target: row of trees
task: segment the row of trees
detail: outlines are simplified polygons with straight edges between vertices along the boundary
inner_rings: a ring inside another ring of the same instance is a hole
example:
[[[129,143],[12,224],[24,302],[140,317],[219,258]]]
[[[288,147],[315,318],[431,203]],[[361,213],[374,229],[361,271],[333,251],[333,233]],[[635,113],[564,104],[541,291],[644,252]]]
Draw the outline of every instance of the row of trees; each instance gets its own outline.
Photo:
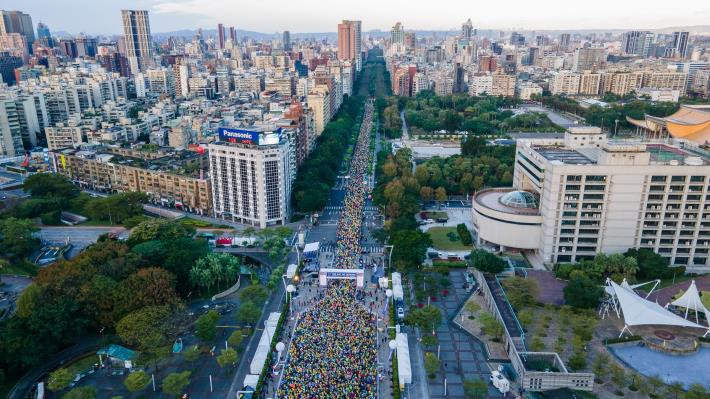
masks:
[[[121,193],[105,197],[92,197],[85,193],[81,193],[68,179],[63,176],[55,174],[42,173],[32,175],[25,180],[24,187],[31,197],[14,208],[5,212],[5,216],[21,218],[40,218],[44,224],[59,224],[61,211],[73,211],[88,217],[93,220],[110,222],[119,224],[143,214],[142,205],[147,202],[147,197],[144,193],[134,192]]]
[[[293,196],[295,209],[300,212],[313,212],[321,209],[325,206],[331,188],[335,182],[347,149],[353,141],[354,133],[359,131],[359,123],[358,116],[362,110],[364,100],[360,97],[350,97],[345,100],[334,119],[329,122],[316,142],[316,147],[308,158],[299,168],[296,180],[293,186]]]

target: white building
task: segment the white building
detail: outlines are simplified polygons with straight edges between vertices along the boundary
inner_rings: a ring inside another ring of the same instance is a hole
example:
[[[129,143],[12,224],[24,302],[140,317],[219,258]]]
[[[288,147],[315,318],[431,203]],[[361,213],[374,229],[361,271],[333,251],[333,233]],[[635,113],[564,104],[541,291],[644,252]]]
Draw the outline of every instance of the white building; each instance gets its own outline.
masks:
[[[281,128],[270,131],[264,129],[236,129],[220,128],[220,141],[209,144],[210,174],[214,212],[218,217],[263,228],[272,225],[282,225],[288,222],[290,211],[291,186],[295,173],[290,158],[292,153],[288,142],[281,134]]]
[[[562,71],[554,74],[550,83],[550,92],[553,94],[562,94],[572,96],[579,94],[580,80],[580,74]]]
[[[479,241],[532,251],[544,264],[574,262],[593,257],[598,253],[621,253],[630,248],[648,248],[668,258],[672,265],[684,265],[696,272],[710,272],[708,252],[710,248],[710,155],[691,142],[676,140],[668,142],[612,141],[596,127],[576,127],[570,129],[563,139],[518,140],[513,189],[482,190],[474,197],[473,220]]]
[[[637,97],[648,97],[651,101],[658,102],[678,102],[680,95],[680,90],[662,89],[658,89],[648,87],[650,88],[642,88],[636,91]]]
[[[517,92],[517,96],[522,100],[530,100],[533,95],[542,95],[543,90],[541,86],[531,82],[520,82],[516,88]]]

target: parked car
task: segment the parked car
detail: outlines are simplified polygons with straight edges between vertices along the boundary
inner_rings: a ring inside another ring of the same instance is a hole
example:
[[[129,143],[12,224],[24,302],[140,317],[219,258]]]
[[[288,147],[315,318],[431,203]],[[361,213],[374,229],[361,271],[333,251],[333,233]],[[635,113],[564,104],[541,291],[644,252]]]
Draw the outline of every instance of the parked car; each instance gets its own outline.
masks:
[[[404,319],[404,315],[405,316],[403,307],[399,307],[397,310],[397,316],[400,320]]]

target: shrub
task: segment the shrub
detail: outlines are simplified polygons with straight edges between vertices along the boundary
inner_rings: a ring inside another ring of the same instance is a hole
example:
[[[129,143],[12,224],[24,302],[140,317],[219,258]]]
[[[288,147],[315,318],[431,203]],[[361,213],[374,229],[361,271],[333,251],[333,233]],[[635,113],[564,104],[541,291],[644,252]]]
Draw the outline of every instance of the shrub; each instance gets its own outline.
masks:
[[[467,246],[472,245],[472,237],[470,232],[464,223],[462,223],[457,225],[457,233],[461,240],[461,243]]]

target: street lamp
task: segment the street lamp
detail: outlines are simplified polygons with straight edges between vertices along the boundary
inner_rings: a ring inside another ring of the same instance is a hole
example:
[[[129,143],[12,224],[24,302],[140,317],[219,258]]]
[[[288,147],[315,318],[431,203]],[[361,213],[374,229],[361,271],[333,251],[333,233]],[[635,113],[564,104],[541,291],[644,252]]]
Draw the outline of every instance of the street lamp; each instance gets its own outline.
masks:
[[[289,304],[289,313],[293,312],[292,311],[292,293],[296,291],[295,285],[289,284],[286,288],[288,302]]]
[[[282,342],[278,342],[275,346],[275,348],[277,352],[277,360],[276,364],[278,365],[280,362],[281,353],[283,352],[285,348],[285,344]]]

